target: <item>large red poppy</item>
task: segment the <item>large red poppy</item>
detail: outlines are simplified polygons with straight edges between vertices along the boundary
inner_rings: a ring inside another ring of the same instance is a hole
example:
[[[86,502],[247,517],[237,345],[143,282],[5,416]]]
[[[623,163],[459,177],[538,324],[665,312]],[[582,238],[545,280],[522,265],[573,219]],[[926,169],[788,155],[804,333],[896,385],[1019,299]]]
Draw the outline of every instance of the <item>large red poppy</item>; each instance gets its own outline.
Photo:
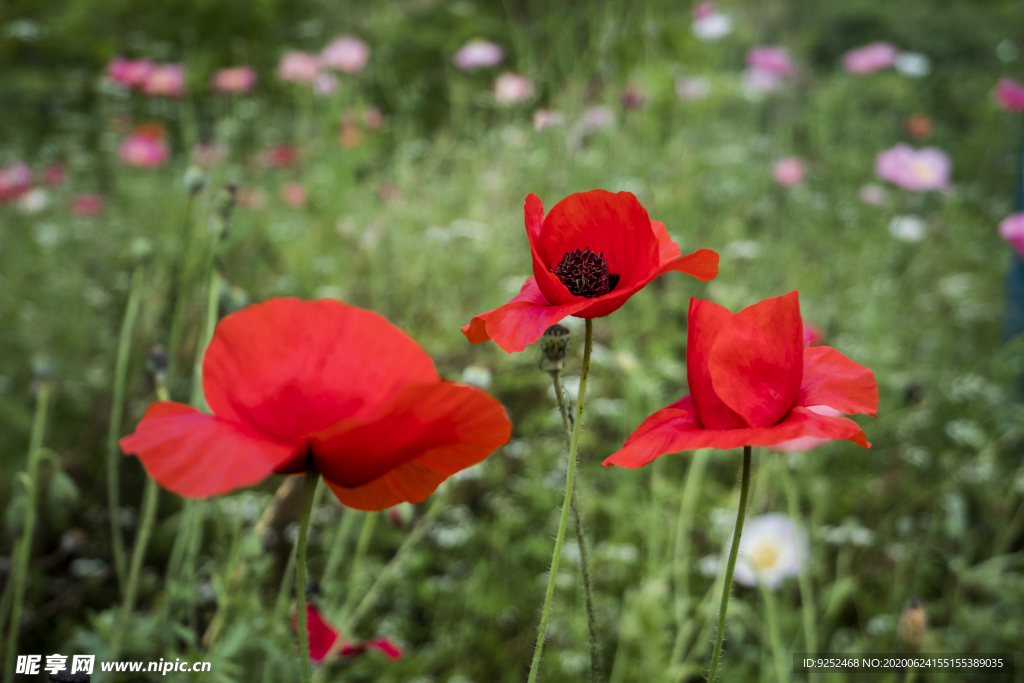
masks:
[[[673,270],[690,274],[704,282],[717,276],[719,256],[716,252],[704,248],[682,257],[680,247],[668,235],[663,223],[650,220],[646,211],[631,193],[622,192],[615,194],[602,190],[573,194],[559,201],[545,217],[541,200],[532,193],[525,199],[525,224],[532,255],[534,276],[527,279],[516,297],[500,308],[477,315],[462,331],[469,341],[476,344],[492,339],[507,352],[520,351],[541,337],[548,327],[571,315],[583,318],[603,317],[618,309],[631,296],[662,274]]]
[[[709,447],[727,449],[745,446],[768,446],[805,436],[829,440],[847,439],[864,447],[870,446],[859,426],[850,419],[832,416],[820,407],[829,407],[842,414],[865,413],[876,416],[879,394],[873,373],[828,346],[804,346],[798,295],[795,291],[783,296],[767,299],[734,314],[716,304],[691,298],[687,344],[687,375],[691,394],[648,417],[624,444],[623,448],[605,460],[604,465],[638,468],[664,454]]]
[[[476,387],[441,381],[429,356],[407,335],[378,314],[331,300],[306,301],[279,297],[227,316],[219,323],[203,360],[203,388],[213,416],[179,403],[159,402],[150,406],[135,432],[119,441],[124,452],[138,455],[151,477],[170,490],[187,497],[206,497],[258,482],[272,473],[319,472],[343,505],[363,510],[380,510],[402,502],[421,502],[447,477],[478,462],[509,439],[511,425],[501,404]]]

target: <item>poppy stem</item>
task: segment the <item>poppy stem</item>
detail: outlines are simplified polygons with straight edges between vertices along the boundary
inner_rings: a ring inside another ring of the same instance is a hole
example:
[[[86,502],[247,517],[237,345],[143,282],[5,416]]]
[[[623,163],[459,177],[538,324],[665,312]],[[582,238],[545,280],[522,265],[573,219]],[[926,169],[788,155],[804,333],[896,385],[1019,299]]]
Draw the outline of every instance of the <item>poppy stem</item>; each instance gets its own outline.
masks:
[[[144,266],[137,264],[132,274],[129,296],[122,321],[116,357],[112,404],[107,439],[107,456],[108,514],[110,520],[113,557],[119,588],[124,598],[126,594],[126,554],[118,517],[118,511],[120,506],[119,473],[120,451],[117,442],[122,427],[128,364],[130,358],[132,335],[139,310],[141,297]]]
[[[599,642],[597,637],[596,618],[594,613],[587,547],[582,524],[582,515],[578,497],[579,479],[578,471],[575,471],[573,483],[573,495],[572,506],[575,513],[574,518],[577,541],[580,553],[580,565],[584,583],[586,607],[590,640],[592,681],[596,683],[601,680],[600,667]],[[553,369],[548,372],[552,378],[556,397],[562,417],[564,427],[571,444],[572,429],[563,394],[559,369]]]
[[[15,657],[18,651],[17,646],[21,623],[21,615],[26,583],[26,578],[33,540],[39,484],[38,470],[43,450],[42,443],[47,417],[49,403],[50,385],[46,379],[39,382],[26,469],[23,481],[26,491],[26,501],[24,523],[13,569],[13,575],[9,580],[13,582],[14,587],[10,626],[8,634],[4,667],[4,683],[11,683],[15,668]]]
[[[133,551],[132,559],[125,592],[122,610],[118,620],[112,643],[110,659],[115,661],[119,656],[127,623],[134,606],[142,564],[154,525],[159,497],[159,487],[154,479],[147,478],[142,506],[143,510],[141,523]]]
[[[306,474],[303,492],[303,499],[299,535],[297,543],[296,589],[297,593],[297,621],[299,637],[299,652],[302,683],[310,683],[312,679],[312,673],[309,646],[309,638],[307,616],[306,583],[306,551],[313,501],[319,478],[319,473],[312,472]]]
[[[741,473],[741,488],[739,505],[734,533],[724,579],[717,633],[711,661],[708,679],[708,683],[715,683],[723,643],[726,617],[732,581],[736,563],[742,530],[745,518],[749,490],[752,446],[744,446],[743,461]]]
[[[548,621],[569,513],[573,498],[577,454],[592,346],[593,324],[591,319],[586,319],[583,363],[570,442],[570,447],[565,494],[555,544],[534,654],[527,683],[533,683],[537,680]]]

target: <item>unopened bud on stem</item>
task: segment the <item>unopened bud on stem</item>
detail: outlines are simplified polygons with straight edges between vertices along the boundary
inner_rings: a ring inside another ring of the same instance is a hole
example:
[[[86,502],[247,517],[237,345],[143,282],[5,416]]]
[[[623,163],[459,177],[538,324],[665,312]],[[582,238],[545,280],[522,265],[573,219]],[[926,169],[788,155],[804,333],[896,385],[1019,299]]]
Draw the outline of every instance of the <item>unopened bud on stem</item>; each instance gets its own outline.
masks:
[[[923,644],[927,628],[927,614],[923,603],[918,597],[914,597],[910,601],[900,618],[897,629],[897,635],[904,648],[909,652],[918,652]]]
[[[540,344],[544,357],[550,362],[549,371],[560,370],[562,367],[562,362],[567,354],[571,337],[569,329],[558,323],[547,328],[540,340]]]

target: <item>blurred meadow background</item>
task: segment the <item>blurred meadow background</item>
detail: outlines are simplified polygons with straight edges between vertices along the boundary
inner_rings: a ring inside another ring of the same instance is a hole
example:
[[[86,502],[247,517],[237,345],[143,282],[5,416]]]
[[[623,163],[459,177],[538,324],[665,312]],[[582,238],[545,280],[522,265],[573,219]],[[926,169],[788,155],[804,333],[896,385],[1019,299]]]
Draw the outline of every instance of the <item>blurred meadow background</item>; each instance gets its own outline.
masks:
[[[686,393],[686,311],[692,295],[734,310],[798,288],[808,332],[875,372],[882,398],[877,419],[858,418],[873,448],[835,441],[805,453],[756,449],[750,517],[782,513],[806,538],[800,567],[771,588],[733,587],[722,673],[730,681],[806,680],[791,671],[791,653],[1014,653],[1024,682],[1024,426],[1021,399],[1024,346],[1007,331],[1006,276],[1013,252],[996,227],[1015,211],[1024,104],[995,94],[1000,78],[1024,80],[1024,13],[1017,1],[722,0],[715,4],[647,1],[441,0],[126,3],[113,0],[7,0],[0,9],[0,496],[3,511],[0,622],[10,643],[13,557],[35,508],[17,654],[90,654],[134,660],[209,660],[210,674],[170,674],[166,680],[297,681],[297,641],[291,624],[298,501],[276,476],[255,488],[190,505],[162,490],[133,603],[125,619],[113,528],[129,553],[138,541],[145,471],[109,440],[130,432],[154,397],[150,348],[176,338],[167,385],[174,399],[189,400],[204,322],[273,296],[332,297],[380,312],[424,345],[444,378],[483,385],[505,405],[514,423],[512,442],[448,482],[424,503],[371,514],[344,509],[328,494],[314,512],[310,553],[313,605],[354,644],[385,636],[404,651],[394,661],[372,648],[322,664],[321,681],[440,683],[523,682],[529,667],[565,478],[566,440],[538,349],[508,355],[493,343],[471,346],[459,330],[475,315],[505,303],[532,272],[521,205],[531,191],[549,208],[570,193],[598,188],[632,192],[687,253],[706,246],[722,254],[720,275],[708,284],[671,272],[595,325],[595,349],[581,448],[581,508],[589,546],[603,681],[703,681],[717,617],[722,552],[735,519],[738,451],[671,454],[638,471],[600,466],[645,417]],[[540,680],[590,681],[588,626],[573,534],[564,549]],[[902,145],[940,150],[915,160],[920,186],[875,166],[879,154]],[[575,341],[564,371],[570,397],[578,381],[583,321],[567,320]],[[985,681],[988,673],[917,673],[915,681]],[[811,680],[910,680],[916,674],[832,674]],[[34,500],[25,485],[30,452],[38,465]],[[111,507],[108,459],[120,475]]]

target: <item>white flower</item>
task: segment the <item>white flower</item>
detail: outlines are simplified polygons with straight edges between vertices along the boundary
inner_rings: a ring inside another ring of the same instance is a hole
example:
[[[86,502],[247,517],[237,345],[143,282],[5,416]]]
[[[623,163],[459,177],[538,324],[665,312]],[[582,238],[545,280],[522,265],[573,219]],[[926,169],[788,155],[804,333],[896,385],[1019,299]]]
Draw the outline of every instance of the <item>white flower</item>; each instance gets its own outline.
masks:
[[[918,242],[924,239],[926,235],[926,223],[921,217],[914,215],[900,215],[893,217],[889,224],[889,230],[893,237],[902,241],[911,242]]]
[[[778,587],[785,578],[797,575],[807,555],[807,542],[805,534],[788,516],[777,512],[757,517],[749,521],[742,532],[734,577],[737,582],[747,586],[755,586],[760,583],[771,589]]]
[[[692,29],[694,34],[698,39],[706,41],[716,41],[730,34],[733,29],[733,23],[730,16],[718,13],[695,19],[692,24]]]
[[[909,77],[916,78],[927,76],[931,71],[931,61],[926,55],[918,53],[908,52],[902,52],[897,55],[894,66],[897,71],[902,74]]]
[[[692,101],[702,99],[708,96],[710,92],[710,83],[706,78],[700,77],[679,77],[675,83],[675,90],[678,97],[685,101]]]
[[[41,188],[33,188],[18,199],[18,207],[20,211],[26,214],[34,214],[43,211],[49,203],[49,198],[47,192]]]
[[[490,385],[492,381],[492,372],[487,368],[480,365],[469,365],[464,368],[461,379],[463,383],[474,385],[483,389],[487,389]]]

